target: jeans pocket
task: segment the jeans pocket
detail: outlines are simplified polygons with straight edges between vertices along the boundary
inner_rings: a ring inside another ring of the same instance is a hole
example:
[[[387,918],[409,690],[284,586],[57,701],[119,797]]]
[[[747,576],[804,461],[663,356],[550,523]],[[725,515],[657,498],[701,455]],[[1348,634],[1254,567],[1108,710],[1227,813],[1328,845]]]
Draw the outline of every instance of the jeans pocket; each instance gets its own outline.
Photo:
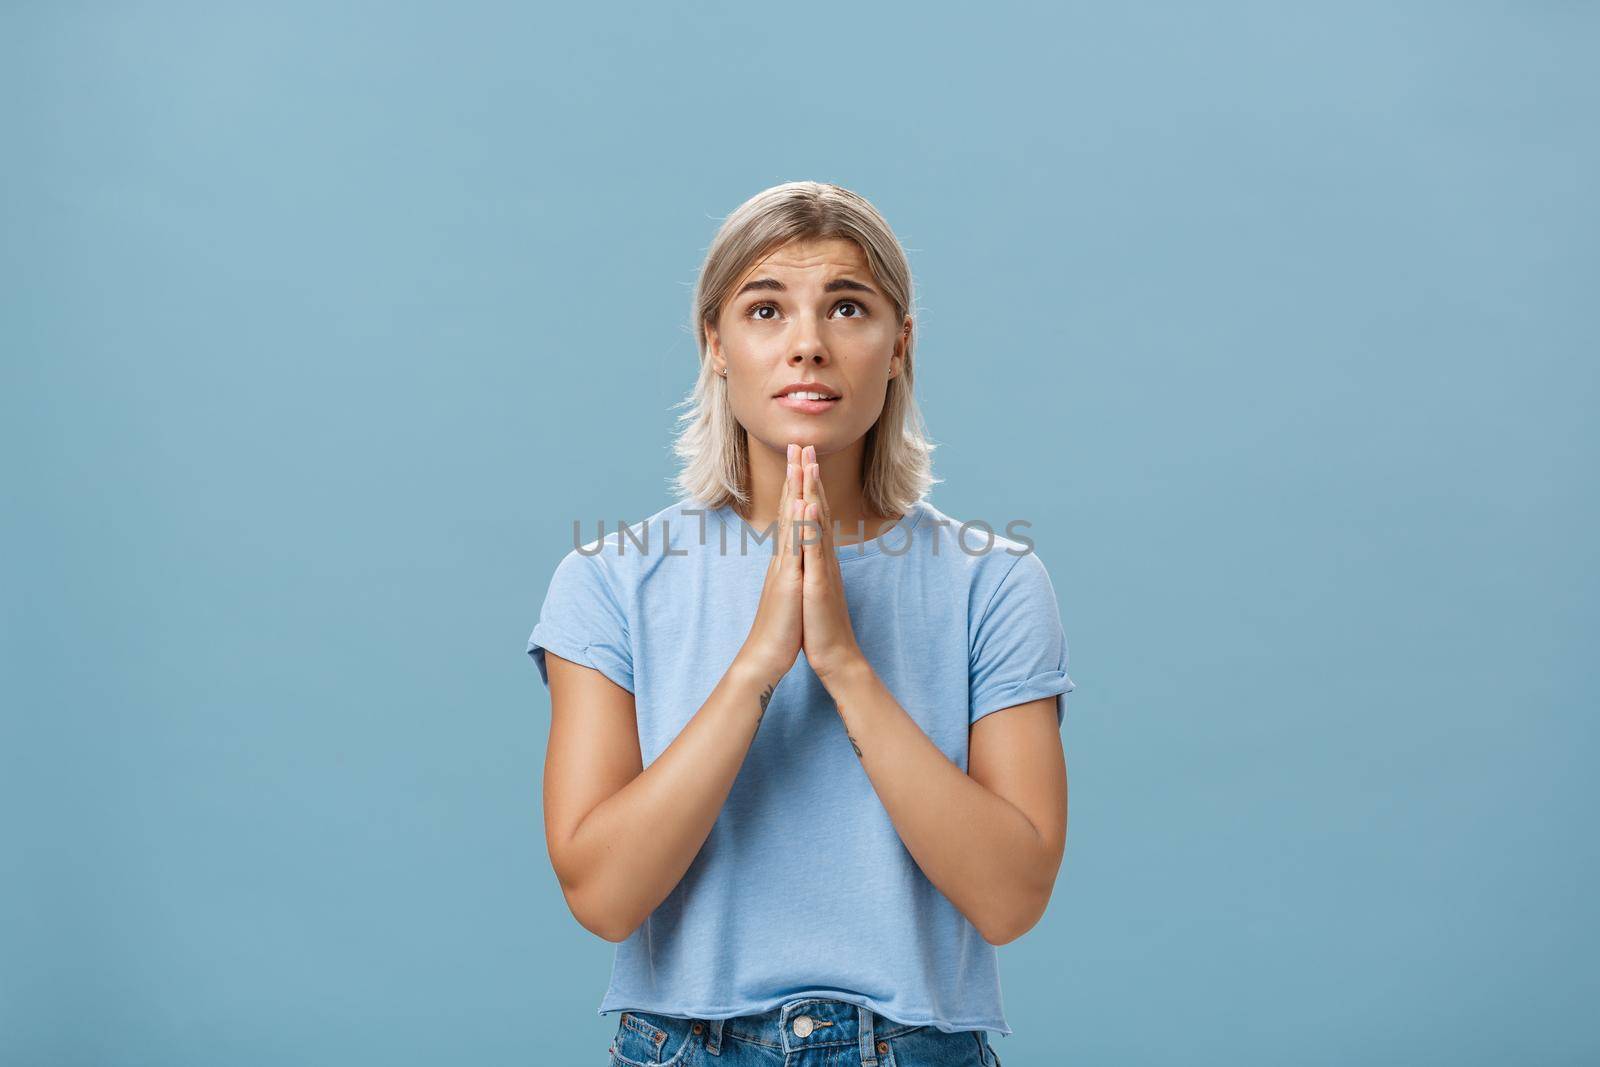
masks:
[[[992,1051],[977,1030],[943,1031],[932,1025],[921,1025],[898,1033],[888,1040],[893,1063],[900,1067],[911,1065],[934,1067],[990,1067]]]
[[[697,1034],[695,1027],[702,1025],[693,1020],[634,1010],[622,1012],[610,1049],[614,1067],[671,1067],[683,1064],[687,1058]]]

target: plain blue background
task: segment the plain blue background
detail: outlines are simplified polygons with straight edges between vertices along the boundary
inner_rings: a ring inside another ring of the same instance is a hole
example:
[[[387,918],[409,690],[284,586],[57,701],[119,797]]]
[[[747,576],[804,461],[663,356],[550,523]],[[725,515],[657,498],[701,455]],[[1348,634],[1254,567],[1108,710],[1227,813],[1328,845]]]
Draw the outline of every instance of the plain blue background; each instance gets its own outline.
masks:
[[[568,915],[546,857],[539,800],[548,700],[523,646],[574,517],[637,520],[669,502],[670,432],[696,364],[687,311],[696,270],[720,218],[761,188],[798,177],[837,181],[873,199],[907,244],[920,287],[919,391],[938,450],[935,504],[958,517],[1026,518],[1060,595],[1078,685],[1065,726],[1072,808],[1067,858],[1046,919],[1002,953],[1008,1064],[1571,1064],[1596,1061],[1596,577],[1597,7],[1557,3],[800,6],[171,5],[10,3],[0,15],[5,711],[0,739],[0,1061],[35,1064],[600,1064],[616,1019],[596,1016],[612,950]]]

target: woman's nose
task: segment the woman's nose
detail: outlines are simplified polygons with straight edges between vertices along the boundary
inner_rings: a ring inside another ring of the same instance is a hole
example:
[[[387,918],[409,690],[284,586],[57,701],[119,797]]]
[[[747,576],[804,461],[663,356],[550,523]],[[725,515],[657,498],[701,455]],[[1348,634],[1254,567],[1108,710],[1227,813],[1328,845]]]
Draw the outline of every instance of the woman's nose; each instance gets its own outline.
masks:
[[[827,352],[818,323],[813,319],[801,315],[796,324],[791,340],[794,347],[789,361],[793,366],[803,363],[820,364],[828,360]]]

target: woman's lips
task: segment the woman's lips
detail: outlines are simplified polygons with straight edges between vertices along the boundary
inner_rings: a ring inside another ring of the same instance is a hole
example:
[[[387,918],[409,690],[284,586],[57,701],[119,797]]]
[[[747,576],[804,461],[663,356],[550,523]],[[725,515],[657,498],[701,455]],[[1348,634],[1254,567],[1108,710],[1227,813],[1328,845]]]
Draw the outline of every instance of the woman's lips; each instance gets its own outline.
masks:
[[[825,400],[803,399],[793,395],[785,395],[775,398],[779,404],[791,410],[806,414],[820,414],[828,411],[839,402],[838,398]]]

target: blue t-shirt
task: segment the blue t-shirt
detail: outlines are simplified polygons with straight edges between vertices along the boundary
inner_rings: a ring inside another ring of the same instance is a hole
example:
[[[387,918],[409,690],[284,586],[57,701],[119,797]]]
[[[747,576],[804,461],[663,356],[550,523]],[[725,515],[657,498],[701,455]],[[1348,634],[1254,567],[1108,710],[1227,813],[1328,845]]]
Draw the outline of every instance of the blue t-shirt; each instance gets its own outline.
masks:
[[[687,1018],[714,1019],[764,1012],[797,997],[827,997],[861,1004],[898,1023],[1011,1034],[1003,1014],[996,951],[921,871],[899,837],[847,737],[835,705],[802,653],[776,688],[720,815],[683,879],[637,930],[616,946],[610,983],[598,1013],[634,1009]],[[1056,694],[1059,727],[1072,680],[1056,596],[1045,567],[1029,544],[957,522],[923,501],[880,538],[836,547],[856,641],[888,690],[948,757],[966,770],[970,725],[987,713]],[[749,634],[770,559],[776,531],[758,531],[728,506],[713,511],[688,498],[568,553],[557,566],[527,648],[548,686],[544,650],[595,669],[634,694],[642,763],[654,762],[706,701]]]

